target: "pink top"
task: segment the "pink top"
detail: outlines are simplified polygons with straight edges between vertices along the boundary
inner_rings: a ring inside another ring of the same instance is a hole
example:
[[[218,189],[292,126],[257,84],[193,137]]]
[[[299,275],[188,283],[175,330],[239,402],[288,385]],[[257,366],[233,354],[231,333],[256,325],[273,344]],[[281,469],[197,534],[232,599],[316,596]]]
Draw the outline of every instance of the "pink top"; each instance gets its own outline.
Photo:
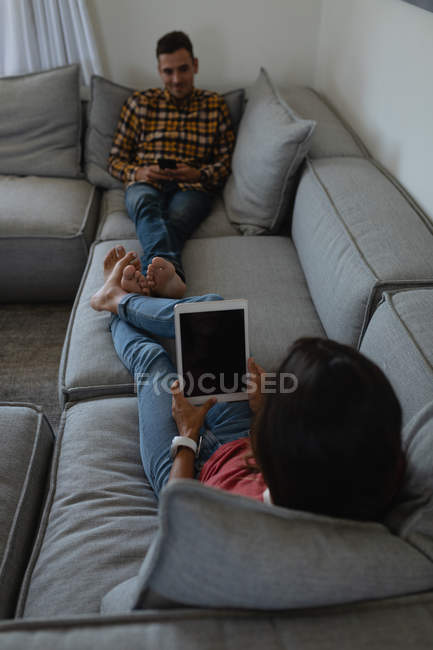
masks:
[[[251,452],[250,442],[248,436],[222,445],[212,455],[204,465],[199,475],[198,480],[207,485],[225,490],[233,493],[263,501],[263,494],[267,487],[264,481],[261,473],[254,473],[249,470],[245,458],[245,456]]]

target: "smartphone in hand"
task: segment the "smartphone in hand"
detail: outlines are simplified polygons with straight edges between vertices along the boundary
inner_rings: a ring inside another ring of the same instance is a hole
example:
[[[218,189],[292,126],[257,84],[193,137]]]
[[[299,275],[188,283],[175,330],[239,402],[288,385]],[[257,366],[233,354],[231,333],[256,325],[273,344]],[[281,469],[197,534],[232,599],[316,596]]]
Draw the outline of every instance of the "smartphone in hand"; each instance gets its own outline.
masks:
[[[166,158],[159,158],[158,160],[158,164],[161,170],[162,169],[176,169],[177,165],[176,161],[172,159]]]

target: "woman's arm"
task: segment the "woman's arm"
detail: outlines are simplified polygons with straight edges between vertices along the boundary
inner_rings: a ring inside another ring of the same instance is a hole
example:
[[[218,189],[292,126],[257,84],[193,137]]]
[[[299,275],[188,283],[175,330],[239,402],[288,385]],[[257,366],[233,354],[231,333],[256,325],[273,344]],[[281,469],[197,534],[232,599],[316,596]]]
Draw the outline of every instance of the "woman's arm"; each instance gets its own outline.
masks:
[[[175,381],[171,387],[172,397],[172,414],[177,426],[180,436],[188,437],[198,443],[201,427],[209,410],[216,402],[215,398],[211,398],[204,404],[198,407],[191,405],[181,392],[178,381]],[[169,477],[169,481],[176,478],[194,478],[194,468],[195,454],[193,450],[187,447],[181,447],[178,448]]]

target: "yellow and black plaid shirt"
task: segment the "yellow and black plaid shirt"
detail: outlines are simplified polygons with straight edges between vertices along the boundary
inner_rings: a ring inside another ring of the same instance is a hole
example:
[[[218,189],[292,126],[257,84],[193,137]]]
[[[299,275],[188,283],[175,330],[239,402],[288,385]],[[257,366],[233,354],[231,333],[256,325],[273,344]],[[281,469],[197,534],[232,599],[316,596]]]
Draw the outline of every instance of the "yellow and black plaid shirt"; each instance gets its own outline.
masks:
[[[170,158],[196,168],[205,173],[207,178],[205,183],[177,183],[181,190],[190,190],[214,191],[221,188],[230,172],[230,163],[235,139],[227,106],[223,98],[216,93],[204,90],[194,89],[190,97],[178,108],[167,89],[150,89],[143,92],[134,92],[123,105],[109,158],[108,169],[111,174],[128,185],[135,183],[135,171],[140,167],[156,164],[159,158]],[[150,183],[159,189],[161,185],[157,183]]]

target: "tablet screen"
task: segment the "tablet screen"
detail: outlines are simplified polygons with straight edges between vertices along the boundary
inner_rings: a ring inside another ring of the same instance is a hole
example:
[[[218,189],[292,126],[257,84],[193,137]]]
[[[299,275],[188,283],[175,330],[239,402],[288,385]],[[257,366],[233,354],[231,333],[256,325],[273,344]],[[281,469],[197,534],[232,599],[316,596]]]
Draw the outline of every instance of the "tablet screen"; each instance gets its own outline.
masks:
[[[185,382],[184,393],[187,397],[193,397],[205,395],[228,394],[246,390],[246,367],[245,312],[241,309],[231,309],[227,310],[179,313],[179,319],[182,344],[181,348],[183,376]]]

